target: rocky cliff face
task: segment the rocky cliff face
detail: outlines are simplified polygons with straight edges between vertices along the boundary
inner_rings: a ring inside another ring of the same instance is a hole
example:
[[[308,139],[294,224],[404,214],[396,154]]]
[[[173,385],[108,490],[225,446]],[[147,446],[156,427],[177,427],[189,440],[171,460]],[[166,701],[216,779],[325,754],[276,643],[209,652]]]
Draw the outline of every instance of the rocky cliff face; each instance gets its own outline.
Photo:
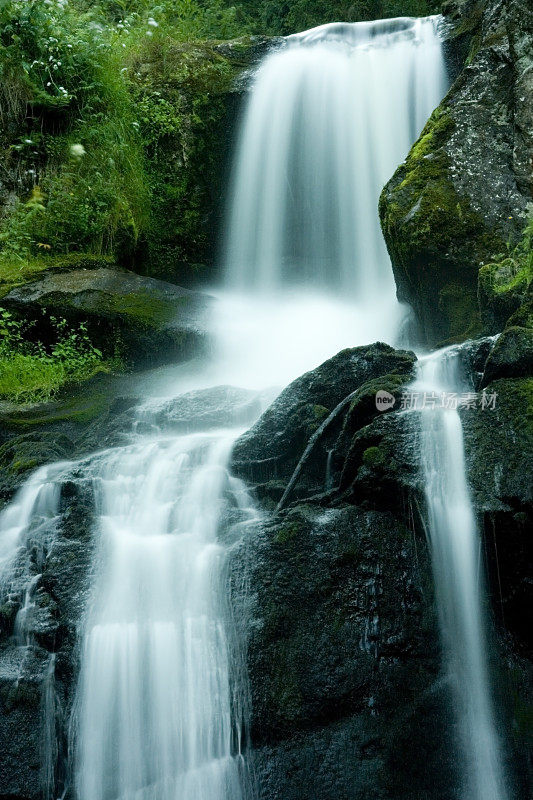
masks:
[[[424,501],[417,445],[420,427],[418,412],[376,411],[375,393],[379,388],[399,392],[412,374],[414,360],[411,354],[376,345],[345,352],[292,384],[234,448],[234,469],[245,475],[255,474],[256,490],[267,507],[280,496],[307,444],[303,431],[320,433],[287,505],[269,518],[234,558],[235,591],[248,636],[248,662],[251,690],[253,759],[262,798],[410,798],[454,798],[462,784],[453,721],[450,717],[450,687],[442,669],[429,554],[424,532]],[[528,797],[527,718],[531,689],[530,638],[524,610],[531,606],[529,576],[532,551],[525,534],[533,519],[527,463],[533,458],[533,438],[523,430],[519,399],[528,379],[498,377],[521,369],[519,357],[502,363],[503,344],[484,339],[463,348],[461,357],[475,387],[500,393],[495,411],[465,410],[463,416],[471,482],[489,571],[489,592],[495,617],[494,664],[498,672],[500,727],[508,743],[508,768],[515,798]],[[360,391],[325,429],[317,425],[315,407],[323,407],[325,416],[354,387]],[[278,443],[291,434],[290,464],[277,453]],[[248,592],[242,594],[242,571],[247,569]],[[371,396],[373,401],[362,409],[361,398]],[[323,379],[336,374],[340,379],[332,384]]]
[[[420,321],[422,338],[428,345],[462,340],[477,333],[501,331],[502,323],[527,297],[531,276],[521,279],[522,264],[506,264],[500,269],[484,267],[478,303],[478,279],[482,266],[501,262],[518,245],[533,211],[532,199],[533,33],[533,10],[525,0],[490,0],[486,3],[467,1],[446,3],[443,31],[447,40],[448,62],[453,74],[464,58],[464,64],[444,100],[430,118],[419,139],[382,192],[380,204],[381,219],[396,278],[399,296],[412,304]],[[493,305],[504,305],[504,315],[495,313],[490,312]]]

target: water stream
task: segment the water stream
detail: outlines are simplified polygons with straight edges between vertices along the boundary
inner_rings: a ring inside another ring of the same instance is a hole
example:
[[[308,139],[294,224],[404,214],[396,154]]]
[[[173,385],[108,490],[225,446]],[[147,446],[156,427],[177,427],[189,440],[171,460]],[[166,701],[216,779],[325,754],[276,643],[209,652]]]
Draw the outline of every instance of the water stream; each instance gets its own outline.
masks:
[[[262,391],[253,418],[281,386],[343,348],[378,340],[398,343],[409,311],[396,301],[394,281],[376,213],[380,189],[404,157],[447,87],[436,17],[326,26],[292,37],[265,58],[253,80],[241,128],[230,191],[223,285],[213,290],[217,298],[210,323],[215,349],[205,363],[168,381],[163,393],[172,399],[189,390],[224,384]],[[243,687],[234,687],[234,639],[225,577],[229,528],[253,519],[256,513],[243,485],[228,473],[228,460],[241,420],[178,435],[160,427],[156,405],[148,398],[137,413],[138,423],[123,445],[84,460],[84,476],[92,485],[96,511],[93,586],[81,626],[81,669],[73,718],[75,786],[78,800],[241,800],[248,797],[243,739]],[[471,800],[502,800],[485,668],[480,604],[475,573],[475,528],[465,480],[459,417],[445,414],[426,419],[423,455],[437,591],[452,669],[463,676],[472,700],[464,704],[465,731],[473,771]],[[13,569],[22,548],[42,530],[46,548],[52,546],[65,465],[52,465],[36,472],[0,517],[0,583],[6,591],[16,591]],[[23,627],[38,577],[28,576],[17,632],[20,646],[28,646]],[[438,362],[425,361],[420,381],[438,383],[431,371]],[[46,782],[53,780],[47,756]],[[53,662],[46,691],[53,685]]]
[[[461,744],[465,761],[465,796],[471,800],[505,800],[506,794],[502,770],[500,747],[492,706],[488,671],[483,608],[483,571],[480,540],[467,481],[462,424],[457,405],[458,396],[473,389],[464,379],[459,349],[451,347],[420,359],[417,380],[413,388],[426,400],[421,413],[422,427],[421,458],[428,515],[428,526],[437,601],[447,669],[455,699],[454,706],[462,738]]]

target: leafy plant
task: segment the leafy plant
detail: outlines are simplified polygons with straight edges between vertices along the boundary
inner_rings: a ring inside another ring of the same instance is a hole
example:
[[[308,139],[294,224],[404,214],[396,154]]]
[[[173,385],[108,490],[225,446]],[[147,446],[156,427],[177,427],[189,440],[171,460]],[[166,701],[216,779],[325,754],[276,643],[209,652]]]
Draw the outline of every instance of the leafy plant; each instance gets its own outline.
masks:
[[[47,401],[64,385],[83,381],[102,371],[108,371],[113,367],[119,367],[118,361],[111,362],[104,359],[101,351],[92,344],[85,325],[81,323],[75,328],[71,328],[66,320],[50,317],[49,320],[55,333],[55,341],[47,347],[40,341],[29,341],[27,334],[31,326],[17,319],[8,310],[0,309],[0,398],[16,402],[30,402]]]

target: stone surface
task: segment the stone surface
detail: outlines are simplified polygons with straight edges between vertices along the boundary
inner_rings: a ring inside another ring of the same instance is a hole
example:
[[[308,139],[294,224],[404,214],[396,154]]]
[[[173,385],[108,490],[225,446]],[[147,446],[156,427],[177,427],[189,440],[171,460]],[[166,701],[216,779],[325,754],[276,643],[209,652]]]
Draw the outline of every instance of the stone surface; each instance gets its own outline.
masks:
[[[484,369],[482,384],[485,386],[497,378],[511,378],[533,376],[533,329],[513,326],[506,329],[496,341],[488,356]]]
[[[448,9],[455,18],[446,33],[451,49],[455,40],[468,41],[469,50],[465,65],[407,157],[384,189],[380,201],[382,226],[393,265],[399,296],[413,305],[422,330],[422,339],[429,344],[463,340],[483,329],[477,297],[478,273],[482,265],[498,259],[506,250],[508,242],[517,243],[533,210],[531,193],[533,144],[529,120],[533,112],[533,10],[527,0],[489,0],[485,3],[456,3]]]
[[[350,414],[361,425],[379,413],[375,404],[375,393],[380,389],[390,389],[408,380],[412,374],[415,357],[413,353],[406,351],[396,351],[388,345],[378,343],[371,345],[342,351],[316,369],[300,377],[284,390],[254,426],[236,442],[233,454],[233,465],[236,472],[254,483],[257,491],[277,500],[287,484],[310,439],[340,402],[356,390],[360,390],[350,405]],[[327,429],[310,458],[303,480],[298,487],[299,495],[322,491],[325,487],[328,453],[342,426],[345,415],[340,415]]]

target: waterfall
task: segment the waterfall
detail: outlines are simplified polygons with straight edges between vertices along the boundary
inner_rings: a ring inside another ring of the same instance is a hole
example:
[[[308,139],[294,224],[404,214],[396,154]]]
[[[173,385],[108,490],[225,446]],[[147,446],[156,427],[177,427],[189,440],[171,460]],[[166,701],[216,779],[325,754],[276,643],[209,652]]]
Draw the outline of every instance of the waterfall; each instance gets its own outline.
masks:
[[[135,798],[139,800],[238,800],[242,799],[242,722],[233,711],[230,677],[232,646],[223,577],[226,549],[218,537],[230,505],[245,515],[249,504],[242,484],[227,473],[227,462],[235,433],[214,431],[169,438],[150,439],[106,453],[95,468],[99,544],[95,567],[94,592],[86,620],[78,694],[77,795],[81,800],[106,800],[110,798]]]
[[[379,191],[401,161],[445,91],[446,79],[436,18],[327,25],[292,37],[265,57],[252,83],[234,166],[224,259],[224,283],[212,314],[215,354],[198,368],[180,372],[168,393],[175,398],[189,389],[230,383],[256,388],[282,385],[345,347],[381,340],[395,342],[406,311],[396,301],[393,275],[379,227],[377,204]],[[253,519],[255,512],[243,485],[228,473],[228,459],[237,430],[203,429],[193,434],[164,432],[150,406],[138,409],[137,427],[124,445],[85,458],[84,473],[92,479],[97,514],[91,598],[80,626],[81,667],[72,722],[75,784],[77,800],[247,800],[242,716],[244,686],[234,687],[236,648],[225,571],[231,525]],[[64,467],[53,465],[35,473],[0,518],[0,588],[10,581],[17,555],[30,534],[45,541],[55,532]],[[483,771],[490,754],[486,741],[492,725],[487,697],[478,595],[473,582],[463,620],[454,588],[466,591],[466,566],[456,576],[443,573],[439,556],[436,573],[444,626],[450,616],[461,637],[461,659],[473,640],[477,654],[466,675],[484,681],[465,717],[481,714],[481,735],[475,746]],[[467,498],[461,452],[440,427],[427,435],[426,460],[429,508],[441,481],[463,487],[456,497]],[[17,632],[21,643],[35,585],[27,581]],[[43,693],[43,708],[53,709],[55,659],[51,658]],[[458,458],[453,470],[432,478],[430,466],[437,457]],[[53,777],[49,744],[43,772],[47,792]],[[468,522],[469,549],[474,548],[474,526]],[[43,737],[53,738],[54,726],[48,722]]]
[[[268,293],[289,286],[315,286],[338,295],[348,293],[355,304],[372,305],[375,314],[395,298],[395,285],[376,211],[381,189],[402,160],[446,90],[446,75],[435,17],[423,19],[401,19],[359,23],[326,25],[289,38],[285,45],[268,56],[257,71],[245,112],[231,191],[225,258],[228,285]]]
[[[492,707],[488,672],[482,600],[483,572],[480,541],[467,482],[462,425],[455,399],[458,393],[472,390],[462,379],[458,348],[451,347],[420,359],[418,379],[413,389],[426,399],[421,414],[422,426],[421,457],[428,517],[428,527],[439,616],[447,668],[454,692],[456,713],[462,737],[462,748],[466,765],[466,783],[465,796],[471,800],[506,800],[499,744]]]

